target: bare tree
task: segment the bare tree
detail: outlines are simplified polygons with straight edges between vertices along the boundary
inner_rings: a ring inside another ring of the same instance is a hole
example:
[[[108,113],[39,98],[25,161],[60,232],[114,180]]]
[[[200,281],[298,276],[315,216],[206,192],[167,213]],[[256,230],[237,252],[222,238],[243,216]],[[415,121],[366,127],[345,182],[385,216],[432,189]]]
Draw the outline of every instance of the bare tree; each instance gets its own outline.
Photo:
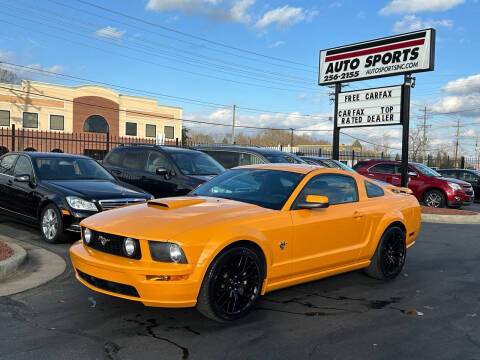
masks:
[[[4,68],[0,68],[0,82],[6,83],[15,84],[19,83],[19,79],[17,74],[12,71],[9,70]]]
[[[423,134],[423,129],[416,127],[418,128],[412,129],[410,130],[409,139],[409,155],[410,159],[414,160],[418,158],[419,155],[423,152],[424,148],[423,143],[424,143]]]

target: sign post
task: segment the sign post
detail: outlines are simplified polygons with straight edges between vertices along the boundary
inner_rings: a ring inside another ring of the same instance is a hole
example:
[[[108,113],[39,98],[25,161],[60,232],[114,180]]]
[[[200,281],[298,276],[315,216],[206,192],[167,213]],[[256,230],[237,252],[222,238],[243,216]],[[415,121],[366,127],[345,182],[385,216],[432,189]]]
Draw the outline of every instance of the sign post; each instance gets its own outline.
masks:
[[[339,160],[339,140],[340,128],[367,126],[402,125],[402,186],[408,186],[408,155],[409,133],[410,97],[410,88],[415,85],[411,73],[430,71],[434,71],[435,39],[436,33],[434,29],[424,30],[337,47],[320,51],[319,62],[319,85],[335,84],[335,98],[334,125],[332,147],[332,155],[334,159]],[[404,85],[345,92],[341,92],[343,82],[350,82],[404,74]]]

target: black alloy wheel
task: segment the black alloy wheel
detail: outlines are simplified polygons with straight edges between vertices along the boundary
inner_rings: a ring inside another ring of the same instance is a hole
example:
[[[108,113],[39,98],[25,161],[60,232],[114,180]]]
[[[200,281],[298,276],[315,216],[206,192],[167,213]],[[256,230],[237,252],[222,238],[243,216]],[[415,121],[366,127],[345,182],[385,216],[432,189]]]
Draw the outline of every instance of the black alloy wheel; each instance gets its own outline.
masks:
[[[234,247],[225,251],[213,261],[206,273],[198,299],[197,307],[200,312],[211,319],[218,321],[229,321],[242,318],[252,310],[259,297],[264,279],[264,262],[256,251],[247,247]]]
[[[392,226],[385,231],[378,245],[370,264],[365,271],[371,277],[382,280],[387,280],[392,279],[399,275],[403,268],[406,256],[406,249],[405,232],[400,228],[396,226]]]

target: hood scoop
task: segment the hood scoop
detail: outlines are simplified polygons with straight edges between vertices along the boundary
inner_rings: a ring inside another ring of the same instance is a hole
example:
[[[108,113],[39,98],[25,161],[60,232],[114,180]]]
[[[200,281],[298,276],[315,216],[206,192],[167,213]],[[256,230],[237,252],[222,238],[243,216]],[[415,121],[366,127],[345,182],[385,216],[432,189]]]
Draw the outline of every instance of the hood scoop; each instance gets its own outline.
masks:
[[[173,197],[171,198],[154,199],[147,201],[148,206],[153,206],[162,207],[166,209],[175,209],[194,205],[204,203],[205,199],[200,198],[182,197]]]

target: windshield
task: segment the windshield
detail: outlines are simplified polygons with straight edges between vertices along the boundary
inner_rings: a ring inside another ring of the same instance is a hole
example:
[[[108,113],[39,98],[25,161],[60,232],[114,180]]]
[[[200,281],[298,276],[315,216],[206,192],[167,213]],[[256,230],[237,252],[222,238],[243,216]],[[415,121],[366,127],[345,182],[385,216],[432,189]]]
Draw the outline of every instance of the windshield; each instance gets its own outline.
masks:
[[[304,163],[306,162],[302,160],[293,156],[286,154],[280,154],[273,153],[269,154],[261,154],[271,163],[296,163],[294,164],[300,163]]]
[[[191,195],[208,196],[213,197],[230,199],[253,204],[263,207],[276,210],[280,210],[283,206],[304,175],[297,173],[275,170],[251,169],[236,169],[227,171],[202,185],[191,193]]]
[[[189,152],[174,152],[169,154],[181,171],[186,175],[216,175],[225,171],[225,168],[210,156],[202,152]]]
[[[91,159],[80,158],[52,157],[50,158],[35,158],[34,162],[37,168],[40,179],[45,180],[115,180],[111,174],[95,161]]]
[[[442,175],[437,172],[429,167],[425,165],[416,163],[414,165],[423,175],[431,177],[441,177]]]

